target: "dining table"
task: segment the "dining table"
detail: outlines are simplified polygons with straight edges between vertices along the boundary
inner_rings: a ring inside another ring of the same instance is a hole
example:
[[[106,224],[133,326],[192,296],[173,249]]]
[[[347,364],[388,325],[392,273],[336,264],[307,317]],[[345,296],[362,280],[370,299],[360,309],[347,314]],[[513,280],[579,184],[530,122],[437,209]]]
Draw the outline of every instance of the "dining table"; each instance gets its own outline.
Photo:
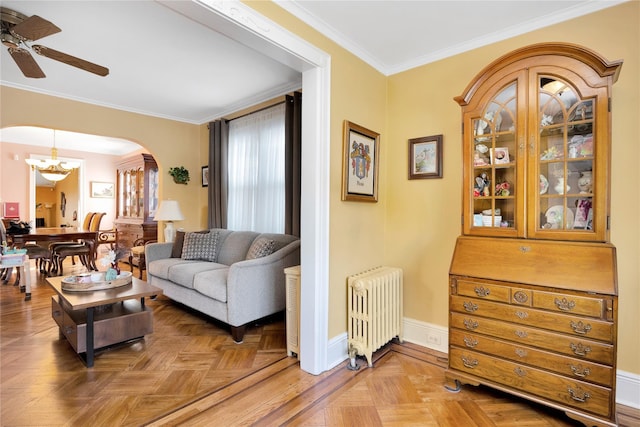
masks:
[[[33,242],[37,244],[44,243],[64,242],[77,241],[84,241],[89,247],[89,257],[88,262],[92,269],[97,270],[95,262],[96,258],[96,251],[98,243],[98,232],[74,227],[37,227],[24,234],[15,234],[11,235],[11,239],[14,246],[18,248],[23,247],[26,243]]]

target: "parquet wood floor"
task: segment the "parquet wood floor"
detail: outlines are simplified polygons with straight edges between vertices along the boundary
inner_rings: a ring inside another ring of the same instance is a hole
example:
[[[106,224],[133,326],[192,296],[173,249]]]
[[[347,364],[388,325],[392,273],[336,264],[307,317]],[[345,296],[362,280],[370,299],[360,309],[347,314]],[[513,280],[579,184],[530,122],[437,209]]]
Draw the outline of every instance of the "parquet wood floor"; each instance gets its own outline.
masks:
[[[143,339],[120,345],[97,353],[94,367],[88,370],[64,338],[60,338],[57,325],[51,317],[51,298],[55,293],[32,267],[32,300],[27,302],[17,288],[11,284],[0,286],[0,363],[0,425],[5,426],[137,426],[216,389],[224,387],[260,369],[287,358],[283,317],[271,319],[269,323],[248,328],[242,345],[235,344],[226,328],[163,297],[146,303],[154,311],[154,332]],[[65,265],[65,274],[72,274],[73,267]]]
[[[299,369],[298,359],[286,357],[284,323],[281,318],[249,328],[243,345],[235,345],[224,327],[163,298],[148,303],[154,310],[154,333],[139,341],[128,343],[98,354],[94,368],[86,369],[65,339],[59,339],[56,325],[51,318],[50,299],[54,292],[40,279],[33,288],[33,301],[25,302],[17,287],[0,286],[0,372],[2,384],[0,390],[0,425],[7,426],[301,426],[319,427],[340,426],[449,426],[453,427],[524,426],[570,427],[582,425],[560,412],[486,388],[466,386],[457,394],[443,389],[446,355],[408,343],[390,344],[375,354],[374,369],[368,368],[364,360],[357,360],[361,368],[357,371],[347,370],[344,364],[320,375],[310,375]],[[640,411],[618,405],[618,422],[621,427],[640,426]]]
[[[564,413],[485,387],[464,386],[460,392],[452,393],[444,389],[444,370],[446,366],[446,355],[409,343],[399,344],[393,343],[378,351],[374,357],[374,368],[368,368],[365,360],[358,360],[359,371],[346,370],[346,363],[318,376],[307,374],[300,370],[297,364],[285,359],[220,391],[214,392],[192,404],[159,418],[148,426],[296,426],[319,427],[408,427],[494,427],[498,426],[561,427],[583,426],[578,422],[567,417]],[[620,427],[640,427],[640,411],[618,405],[618,422]]]

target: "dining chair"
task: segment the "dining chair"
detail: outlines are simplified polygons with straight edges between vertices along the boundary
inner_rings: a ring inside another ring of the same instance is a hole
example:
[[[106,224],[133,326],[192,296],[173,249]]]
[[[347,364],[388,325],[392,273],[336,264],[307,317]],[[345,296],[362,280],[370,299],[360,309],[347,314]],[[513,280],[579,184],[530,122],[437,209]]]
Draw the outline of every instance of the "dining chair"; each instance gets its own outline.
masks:
[[[54,244],[50,245],[51,251],[51,261],[50,272],[63,275],[63,262],[67,257],[71,256],[73,262],[73,257],[77,256],[79,259],[82,265],[88,269],[93,269],[91,262],[94,255],[91,251],[96,249],[91,247],[85,242],[72,242],[74,243]],[[88,227],[84,228],[90,231],[98,232],[102,218],[107,214],[105,213],[94,213],[91,219],[90,219]]]

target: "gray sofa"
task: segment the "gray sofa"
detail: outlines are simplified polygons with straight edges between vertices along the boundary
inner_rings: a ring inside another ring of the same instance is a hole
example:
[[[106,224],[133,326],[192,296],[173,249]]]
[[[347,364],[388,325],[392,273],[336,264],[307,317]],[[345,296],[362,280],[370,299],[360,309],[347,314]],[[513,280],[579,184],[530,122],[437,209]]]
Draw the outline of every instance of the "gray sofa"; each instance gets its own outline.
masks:
[[[236,342],[242,342],[247,324],[285,309],[285,268],[300,264],[300,241],[298,237],[289,235],[218,229],[212,229],[206,231],[178,234],[174,243],[149,243],[145,248],[148,283],[163,289],[164,295],[176,301],[230,325],[233,338]]]

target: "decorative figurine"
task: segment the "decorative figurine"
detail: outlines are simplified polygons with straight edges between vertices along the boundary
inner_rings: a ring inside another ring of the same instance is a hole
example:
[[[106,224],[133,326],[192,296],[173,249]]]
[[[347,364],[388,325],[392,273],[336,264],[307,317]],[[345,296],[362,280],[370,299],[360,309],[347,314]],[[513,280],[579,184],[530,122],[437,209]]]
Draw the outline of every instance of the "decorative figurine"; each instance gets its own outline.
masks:
[[[578,185],[581,194],[586,194],[591,192],[592,190],[592,171],[583,171],[582,173],[581,171],[581,176],[578,180]]]

